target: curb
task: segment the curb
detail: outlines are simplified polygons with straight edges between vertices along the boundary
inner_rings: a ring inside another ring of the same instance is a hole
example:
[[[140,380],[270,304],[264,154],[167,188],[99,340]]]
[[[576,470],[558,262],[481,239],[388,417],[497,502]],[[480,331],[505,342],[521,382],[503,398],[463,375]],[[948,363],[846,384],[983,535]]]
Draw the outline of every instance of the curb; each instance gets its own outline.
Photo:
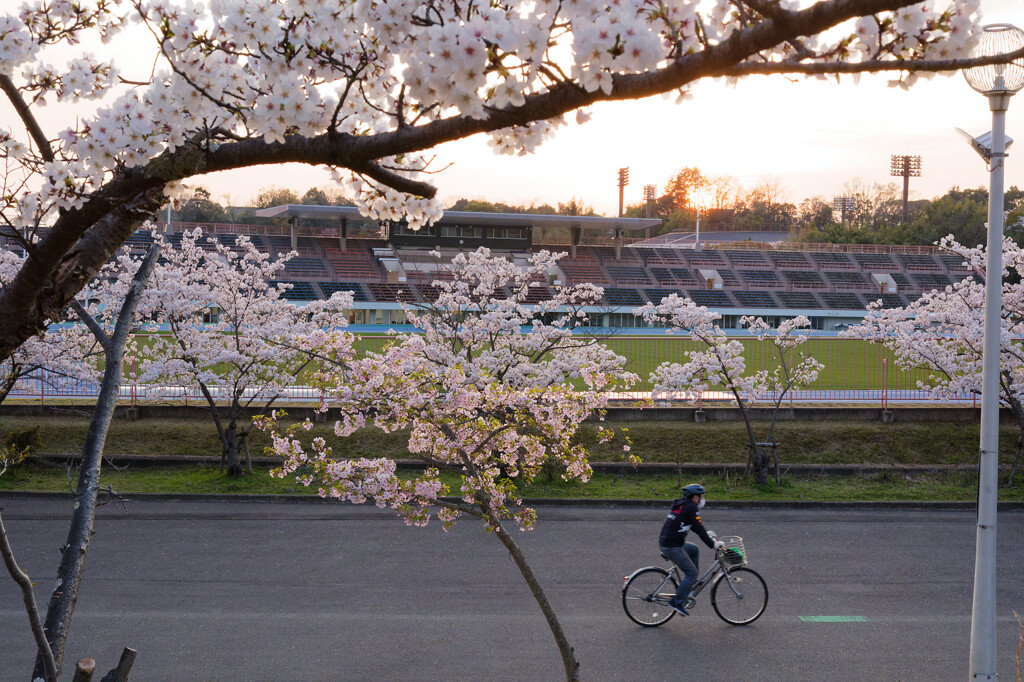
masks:
[[[850,476],[889,473],[908,475],[974,472],[978,470],[978,464],[920,464],[902,465],[870,464],[802,464],[780,465],[784,475],[799,475]],[[591,462],[591,468],[596,473],[624,475],[665,475],[680,472],[692,475],[742,474],[748,466],[744,463],[642,463],[635,466],[627,462]],[[181,455],[105,455],[104,461],[118,465],[155,466],[197,465],[220,466],[220,457]],[[62,464],[80,461],[81,456],[77,454],[39,453],[30,456],[36,461],[54,464]],[[421,470],[427,467],[422,461],[414,459],[397,459],[397,468],[405,470]],[[253,466],[279,466],[284,459],[273,457],[252,457]]]
[[[977,509],[976,502],[940,501],[829,501],[803,500],[716,500],[712,502],[714,509],[748,510],[753,509],[811,509],[867,511],[972,511]],[[121,500],[192,502],[252,502],[272,504],[354,504],[312,495],[203,494],[199,493],[128,493],[117,497]],[[664,499],[549,498],[523,498],[523,504],[527,506],[556,507],[666,508],[673,500]],[[67,492],[0,491],[0,503],[5,499],[36,499],[71,500],[72,494]],[[998,512],[1024,512],[1024,502],[999,501]],[[442,499],[456,502],[461,498],[447,497]],[[101,493],[99,499],[110,498],[105,494]]]

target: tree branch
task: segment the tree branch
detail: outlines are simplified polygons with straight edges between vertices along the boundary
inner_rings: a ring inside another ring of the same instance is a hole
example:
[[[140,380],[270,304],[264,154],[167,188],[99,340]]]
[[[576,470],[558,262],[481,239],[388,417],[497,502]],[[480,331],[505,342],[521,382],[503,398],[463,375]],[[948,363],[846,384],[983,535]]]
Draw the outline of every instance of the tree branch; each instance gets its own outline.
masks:
[[[105,352],[109,352],[111,345],[111,341],[101,325],[95,319],[77,300],[73,300],[70,305],[72,309],[82,322],[86,325],[103,348]]]
[[[44,632],[43,625],[35,598],[31,580],[28,575],[21,570],[16,562],[3,521],[0,515],[0,552],[9,573],[22,590],[23,598],[34,638],[44,665],[47,682],[57,682],[57,674],[53,654]]]
[[[875,59],[863,62],[849,63],[796,62],[792,61],[751,63],[740,64],[723,71],[721,75],[730,76],[768,75],[781,74],[816,75],[832,74],[837,75],[891,72],[930,72],[953,71],[980,66],[1002,63],[1014,59],[1024,58],[1024,48],[1000,57],[968,58],[945,60],[911,60],[904,61]]]
[[[17,87],[9,76],[5,74],[0,74],[0,86],[14,107],[30,135],[39,149],[40,155],[48,162],[54,161],[54,155],[48,139],[44,133],[29,106],[25,101]]]

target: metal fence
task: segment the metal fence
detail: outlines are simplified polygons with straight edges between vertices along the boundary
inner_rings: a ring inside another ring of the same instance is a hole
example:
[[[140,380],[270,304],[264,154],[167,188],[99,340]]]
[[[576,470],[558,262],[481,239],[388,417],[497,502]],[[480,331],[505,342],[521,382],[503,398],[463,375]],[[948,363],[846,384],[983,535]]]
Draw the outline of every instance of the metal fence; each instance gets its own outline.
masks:
[[[825,366],[815,383],[784,395],[784,402],[789,405],[812,403],[849,403],[876,404],[885,409],[890,403],[923,402],[930,400],[928,392],[922,389],[919,382],[928,383],[930,372],[923,370],[902,371],[896,367],[892,352],[880,345],[859,340],[833,337],[812,337],[806,343],[787,354],[786,363],[791,368],[800,361],[801,353],[816,359]],[[613,396],[620,399],[637,399],[652,396],[651,372],[664,363],[687,363],[691,352],[702,350],[702,346],[687,335],[661,333],[647,335],[625,335],[611,337],[601,342],[627,359],[626,369],[638,375],[641,380],[628,391]],[[100,390],[97,382],[77,380],[49,374],[38,374],[21,380],[8,397],[40,402],[94,400]],[[134,380],[134,363],[126,361],[126,378],[120,389],[120,399],[131,404],[207,404],[198,386],[142,384]],[[782,365],[773,345],[742,334],[731,337],[744,344],[747,374],[761,370],[774,371]],[[278,402],[318,402],[322,396],[316,387],[295,385],[276,398]],[[664,396],[668,399],[693,401],[697,403],[729,401],[732,397],[720,386],[713,386],[702,395]],[[379,350],[387,339],[383,336],[363,335],[357,345],[359,352]],[[975,394],[963,394],[947,402],[975,404]],[[757,397],[762,401],[772,401],[776,396],[767,393]],[[220,396],[218,389],[211,389],[215,398]]]

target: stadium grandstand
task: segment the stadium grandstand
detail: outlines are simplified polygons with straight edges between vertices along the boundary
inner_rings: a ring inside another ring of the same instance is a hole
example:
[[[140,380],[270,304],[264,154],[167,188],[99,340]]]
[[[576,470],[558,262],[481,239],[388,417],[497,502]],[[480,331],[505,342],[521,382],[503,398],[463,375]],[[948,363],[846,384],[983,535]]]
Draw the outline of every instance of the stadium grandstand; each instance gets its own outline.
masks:
[[[691,233],[650,236],[661,220],[633,218],[463,212],[447,211],[438,223],[414,232],[401,223],[366,221],[353,207],[284,205],[255,211],[258,217],[287,219],[287,224],[265,225],[172,223],[160,226],[174,242],[183,230],[198,227],[222,243],[231,245],[238,234],[246,234],[258,248],[275,257],[293,250],[299,254],[288,262],[279,281],[293,285],[285,296],[297,302],[328,297],[336,291],[352,291],[354,302],[350,323],[380,329],[404,324],[403,303],[427,301],[444,262],[458,253],[486,245],[495,254],[525,264],[531,253],[544,249],[567,254],[538,286],[531,300],[545,300],[552,286],[591,282],[604,288],[604,305],[591,309],[591,325],[627,330],[645,326],[631,311],[649,302],[657,303],[674,292],[723,315],[723,328],[738,328],[741,315],[758,315],[772,322],[806,314],[814,329],[829,332],[860,321],[869,302],[881,300],[884,307],[904,306],[930,289],[942,288],[974,273],[958,258],[931,246],[801,244],[784,241],[785,233],[701,233],[699,244]],[[127,243],[141,253],[153,238],[149,232],[137,232]]]

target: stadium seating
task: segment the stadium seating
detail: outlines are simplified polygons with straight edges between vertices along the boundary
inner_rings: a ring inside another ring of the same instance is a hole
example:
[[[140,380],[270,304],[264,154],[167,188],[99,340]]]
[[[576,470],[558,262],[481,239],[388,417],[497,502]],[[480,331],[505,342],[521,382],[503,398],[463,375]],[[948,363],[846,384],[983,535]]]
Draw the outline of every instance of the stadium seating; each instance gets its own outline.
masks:
[[[947,275],[934,273],[928,273],[926,274],[915,274],[911,275],[912,279],[923,289],[927,290],[944,288],[952,283],[950,279]]]
[[[608,278],[597,263],[589,264],[574,262],[567,263],[563,261],[558,265],[566,276],[568,284],[577,284],[589,282],[599,284],[604,284],[608,282]]]
[[[370,282],[367,286],[374,300],[378,302],[385,302],[389,303],[402,302],[416,302],[416,297],[410,285],[375,282]]]
[[[902,307],[905,305],[904,298],[898,294],[876,294],[872,295],[865,295],[864,298],[867,303],[882,300],[882,308],[893,308]]]
[[[824,288],[824,283],[821,277],[817,272],[813,272],[786,270],[780,271],[784,279],[796,288],[811,289]]]
[[[631,288],[604,287],[604,300],[608,305],[619,306],[643,306],[645,303],[637,289]]]
[[[647,288],[643,290],[650,302],[657,305],[661,304],[662,300],[673,294],[676,294],[682,297],[686,295],[686,292],[679,289],[667,289]]]
[[[926,254],[907,254],[901,253],[896,255],[898,262],[907,270],[930,271],[937,271],[942,269],[936,260],[930,255]]]
[[[784,307],[802,309],[820,309],[824,307],[814,294],[808,291],[784,291],[776,293]]]
[[[761,252],[752,250],[726,250],[724,253],[733,266],[738,268],[759,267],[767,267],[770,265],[768,261]]]
[[[722,280],[723,287],[730,288],[738,286],[739,282],[736,274],[731,269],[718,269],[717,271]]]
[[[603,305],[626,308],[644,305],[648,300],[656,304],[672,293],[690,297],[698,304],[720,309],[754,308],[857,311],[872,301],[881,300],[886,307],[907,305],[924,291],[947,286],[969,275],[981,281],[957,256],[937,249],[864,246],[809,246],[778,244],[697,249],[670,246],[622,248],[618,259],[612,246],[578,245],[576,257],[560,259],[557,279],[565,285],[592,283],[605,288]],[[305,301],[340,291],[352,291],[355,301],[362,303],[430,300],[433,280],[451,278],[450,273],[436,269],[435,258],[424,249],[394,246],[381,238],[348,237],[343,251],[337,237],[301,235],[297,239],[299,255],[288,261],[280,280],[296,285],[286,295],[290,300]],[[291,236],[266,233],[282,229],[239,225],[220,225],[214,238],[221,244],[233,247],[236,232],[249,235],[256,247],[274,256],[291,251]],[[548,279],[540,276],[524,302],[534,305],[551,297]],[[150,232],[138,232],[127,241],[135,253],[141,253],[154,238]],[[881,294],[871,275],[890,275],[898,291]],[[701,270],[717,272],[722,289],[706,289]],[[535,244],[534,250],[567,251],[565,244]],[[528,252],[507,254],[517,262],[525,262]],[[171,244],[181,244],[181,233],[166,234]],[[441,257],[442,263],[458,252],[447,248]]]
[[[912,287],[916,288],[916,284],[912,285],[908,276],[899,272],[891,272],[890,275],[897,285],[900,290],[904,290]]]
[[[300,281],[276,280],[273,284],[291,284],[290,288],[282,292],[282,297],[291,301],[310,301],[320,298],[314,289],[312,283]]]
[[[722,308],[726,308],[737,307],[727,292],[719,290],[693,289],[687,291],[687,296],[697,304],[703,306]]]
[[[818,294],[820,298],[827,307],[834,309],[861,310],[865,308],[866,304],[856,293],[848,292],[835,292],[825,291]]]
[[[779,307],[778,303],[768,291],[734,291],[732,294],[741,307],[752,307],[775,308]]]
[[[353,300],[357,302],[366,302],[370,300],[369,297],[361,284],[357,282],[334,282],[320,281],[318,284],[325,297],[329,297],[335,293],[341,291],[350,291],[353,295]]]
[[[768,253],[774,267],[791,269],[792,268],[808,268],[813,267],[802,252],[787,252],[773,251]]]
[[[551,299],[552,294],[548,286],[539,283],[535,286],[531,286],[528,290],[523,300],[523,304],[538,304]]]
[[[846,289],[862,289],[871,287],[869,280],[863,273],[857,272],[838,272],[828,271],[824,273],[829,282],[837,288]]]
[[[760,288],[780,288],[782,284],[774,270],[740,270],[739,273],[745,285]]]
[[[856,266],[845,253],[823,252],[812,252],[810,255],[813,262],[817,265],[827,270],[840,269],[845,270],[850,269],[854,269]]]
[[[626,284],[649,285],[651,281],[646,271],[643,267],[630,267],[607,265],[605,268],[617,284]]]
[[[285,274],[290,277],[308,277],[321,278],[328,273],[322,260],[318,258],[296,256],[286,262],[284,270]]]
[[[726,268],[728,266],[724,258],[718,251],[712,250],[704,250],[700,251],[692,250],[683,251],[686,262],[695,268],[712,269]]]
[[[681,264],[686,262],[678,249],[661,248],[649,249],[652,254],[647,262],[652,263],[663,263],[668,265]]]
[[[357,240],[349,240],[351,247],[343,251],[336,245],[323,247],[327,261],[339,277],[344,277],[363,280],[369,280],[381,278],[383,274],[379,267],[374,260],[370,252],[358,245]]]
[[[951,272],[956,273],[969,273],[973,272],[973,269],[967,265],[962,257],[948,253],[938,254],[939,261]]]
[[[134,252],[143,251],[147,250],[154,241],[154,237],[152,232],[148,230],[139,230],[131,235],[124,244]]]

